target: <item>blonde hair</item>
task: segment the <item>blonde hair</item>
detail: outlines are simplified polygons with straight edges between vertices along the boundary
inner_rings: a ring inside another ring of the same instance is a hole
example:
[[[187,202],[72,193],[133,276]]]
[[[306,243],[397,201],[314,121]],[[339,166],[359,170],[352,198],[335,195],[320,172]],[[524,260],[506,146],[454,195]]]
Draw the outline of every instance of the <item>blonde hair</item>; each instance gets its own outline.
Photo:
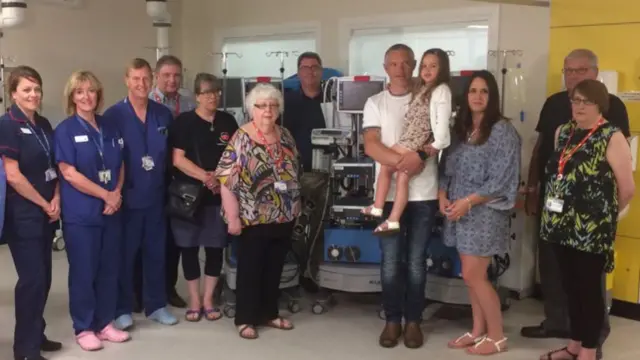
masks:
[[[96,113],[100,112],[104,104],[103,87],[98,78],[91,72],[82,70],[83,71],[77,71],[72,74],[66,84],[64,91],[64,106],[66,114],[70,116],[76,113],[76,105],[73,100],[74,93],[83,83],[88,82],[92,88],[97,92],[97,104],[94,110]]]

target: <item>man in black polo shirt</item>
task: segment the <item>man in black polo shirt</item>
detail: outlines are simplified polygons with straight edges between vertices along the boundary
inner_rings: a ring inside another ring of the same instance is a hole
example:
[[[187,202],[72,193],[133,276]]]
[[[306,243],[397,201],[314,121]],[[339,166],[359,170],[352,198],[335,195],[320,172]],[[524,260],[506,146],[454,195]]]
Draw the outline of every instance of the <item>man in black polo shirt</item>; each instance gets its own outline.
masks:
[[[317,54],[312,52],[305,52],[299,56],[297,62],[298,70],[297,74],[300,82],[300,89],[296,91],[292,91],[285,94],[285,110],[283,116],[283,125],[290,131],[296,142],[297,147],[302,159],[303,168],[305,172],[311,171],[312,167],[312,154],[311,133],[313,129],[322,128],[326,128],[326,123],[321,106],[323,99],[321,86],[322,74],[323,71],[321,57]]]
[[[569,93],[580,81],[587,79],[596,79],[598,75],[598,62],[597,57],[592,51],[585,49],[578,49],[573,51],[565,58],[563,71],[565,83],[567,90],[555,94],[547,99],[540,114],[540,118],[536,130],[539,134],[530,162],[526,202],[526,208],[527,214],[537,216],[539,222],[541,212],[545,197],[544,190],[545,182],[545,167],[554,151],[555,133],[557,128],[572,119],[572,114]],[[541,285],[544,301],[545,320],[539,325],[522,328],[521,332],[522,336],[532,338],[569,338],[569,323],[566,299],[562,286],[559,268],[553,246],[543,241],[538,241],[538,256]],[[620,128],[626,137],[630,136],[628,115],[624,103],[617,97],[610,94],[610,108],[608,113],[603,114],[608,121]],[[608,314],[604,314],[605,318],[601,339],[601,345],[610,333]],[[606,287],[606,275],[603,273],[603,287]],[[598,359],[602,358],[602,350],[598,348]]]

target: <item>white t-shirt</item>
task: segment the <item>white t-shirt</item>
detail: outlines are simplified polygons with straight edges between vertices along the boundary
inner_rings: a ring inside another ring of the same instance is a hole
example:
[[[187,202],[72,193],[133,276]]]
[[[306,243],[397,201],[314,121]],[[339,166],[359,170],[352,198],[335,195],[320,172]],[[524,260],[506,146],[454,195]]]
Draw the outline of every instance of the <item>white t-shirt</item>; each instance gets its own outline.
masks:
[[[397,143],[400,138],[402,133],[404,120],[412,95],[408,94],[403,96],[394,96],[385,90],[369,98],[365,105],[363,115],[363,128],[380,128],[381,132],[381,141],[385,146],[390,147]],[[425,167],[421,173],[417,174],[411,178],[409,186],[409,201],[419,201],[436,200],[438,189],[437,163],[435,157],[431,157],[426,160]],[[395,174],[394,176],[387,197],[387,201],[393,201],[395,194]],[[376,162],[376,185],[380,169],[380,164]]]

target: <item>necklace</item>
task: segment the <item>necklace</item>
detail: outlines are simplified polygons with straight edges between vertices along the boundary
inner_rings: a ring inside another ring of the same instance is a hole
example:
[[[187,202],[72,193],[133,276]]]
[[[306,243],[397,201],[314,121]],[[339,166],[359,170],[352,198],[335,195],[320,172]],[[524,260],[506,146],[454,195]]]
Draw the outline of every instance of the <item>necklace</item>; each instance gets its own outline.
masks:
[[[474,129],[476,130],[473,130],[470,134],[467,139],[467,143],[471,142],[472,139],[476,133],[477,133],[478,129]]]

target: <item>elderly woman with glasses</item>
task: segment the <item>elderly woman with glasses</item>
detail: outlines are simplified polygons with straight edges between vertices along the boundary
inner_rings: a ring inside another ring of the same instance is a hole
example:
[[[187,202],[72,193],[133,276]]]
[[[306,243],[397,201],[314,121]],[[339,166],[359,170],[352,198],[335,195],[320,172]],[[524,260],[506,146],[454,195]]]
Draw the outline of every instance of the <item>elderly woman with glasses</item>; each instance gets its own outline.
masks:
[[[188,283],[190,302],[186,315],[186,321],[198,322],[204,315],[206,320],[213,321],[218,320],[223,314],[213,305],[213,296],[221,271],[224,248],[227,244],[227,229],[220,213],[221,200],[220,187],[214,176],[214,171],[229,141],[238,128],[234,117],[217,109],[221,91],[216,77],[210,74],[200,73],[195,78],[196,110],[180,114],[172,125],[170,131],[170,140],[173,151],[174,178],[180,181],[185,181],[203,185],[203,196],[198,206],[194,223],[175,217],[170,220],[176,244],[182,250],[182,263],[184,275]],[[200,267],[199,252],[201,247],[205,250],[206,258],[204,266],[204,296],[200,298]]]
[[[235,323],[242,338],[255,340],[258,336],[256,326],[264,325],[283,330],[293,330],[293,324],[278,315],[279,285],[286,255],[290,248],[293,224],[301,209],[299,176],[300,162],[294,139],[288,131],[275,123],[283,108],[282,93],[270,84],[258,84],[249,92],[245,104],[250,121],[239,129],[231,139],[218,165],[215,176],[221,185],[222,205],[229,232],[237,236],[237,255],[236,312]]]

